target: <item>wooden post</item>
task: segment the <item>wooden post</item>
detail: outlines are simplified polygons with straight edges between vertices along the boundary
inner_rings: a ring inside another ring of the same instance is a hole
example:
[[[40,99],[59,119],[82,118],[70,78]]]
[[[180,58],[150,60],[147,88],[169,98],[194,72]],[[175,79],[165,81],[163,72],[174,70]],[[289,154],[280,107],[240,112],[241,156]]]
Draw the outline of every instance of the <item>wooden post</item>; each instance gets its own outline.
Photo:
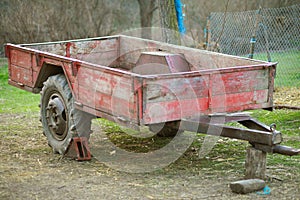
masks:
[[[205,46],[205,50],[211,50],[211,46],[210,48],[211,42],[211,34],[210,21],[210,17],[211,16],[207,17],[206,32],[205,37],[206,37],[205,39],[206,41],[205,44],[206,42]]]
[[[253,178],[265,179],[266,165],[266,155],[267,153],[256,149],[252,147],[248,147],[247,149],[247,153],[245,165],[246,172],[245,173],[245,178],[248,179],[255,179]]]

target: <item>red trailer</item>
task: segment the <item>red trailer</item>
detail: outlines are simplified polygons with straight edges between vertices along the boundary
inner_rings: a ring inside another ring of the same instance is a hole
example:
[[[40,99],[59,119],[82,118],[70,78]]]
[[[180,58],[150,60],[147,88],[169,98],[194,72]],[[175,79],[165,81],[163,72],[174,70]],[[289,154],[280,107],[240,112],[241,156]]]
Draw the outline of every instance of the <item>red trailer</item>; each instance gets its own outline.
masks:
[[[114,36],[65,41],[30,44],[6,44],[5,49],[9,64],[9,84],[34,93],[41,93],[41,121],[49,143],[55,152],[65,154],[72,140],[81,142],[83,138],[89,138],[92,117],[102,117],[133,128],[146,126],[162,135],[171,135],[180,130],[184,130],[212,134],[208,127],[218,130],[222,129],[219,135],[249,141],[255,148],[268,152],[274,152],[291,155],[298,155],[300,150],[279,146],[282,139],[281,134],[273,128],[260,123],[245,114],[231,114],[241,111],[255,109],[273,109],[273,94],[276,63],[271,63],[174,45],[122,35]],[[249,128],[245,129],[224,126],[227,121],[236,121]],[[216,123],[210,122],[223,118]]]

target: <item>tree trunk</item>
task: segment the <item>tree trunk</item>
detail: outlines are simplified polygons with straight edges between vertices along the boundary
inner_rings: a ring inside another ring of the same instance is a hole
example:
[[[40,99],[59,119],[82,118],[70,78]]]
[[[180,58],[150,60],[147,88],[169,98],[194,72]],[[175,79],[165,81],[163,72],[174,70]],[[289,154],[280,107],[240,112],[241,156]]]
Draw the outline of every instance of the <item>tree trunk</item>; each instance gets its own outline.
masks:
[[[159,0],[159,8],[161,21],[161,25],[163,34],[163,38],[165,42],[169,43],[178,44],[180,43],[180,38],[179,34],[177,30],[177,23],[176,12],[174,2],[174,0]]]
[[[139,5],[140,9],[140,19],[142,30],[142,38],[151,39],[151,32],[148,28],[152,27],[152,23],[153,13],[155,9],[155,4],[156,0],[138,0]]]

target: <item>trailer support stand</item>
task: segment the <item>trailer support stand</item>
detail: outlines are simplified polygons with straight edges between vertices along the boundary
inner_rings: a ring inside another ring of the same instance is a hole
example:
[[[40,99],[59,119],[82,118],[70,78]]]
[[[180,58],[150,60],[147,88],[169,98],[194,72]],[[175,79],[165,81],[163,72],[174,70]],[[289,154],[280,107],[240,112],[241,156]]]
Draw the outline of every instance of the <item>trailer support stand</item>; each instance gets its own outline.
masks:
[[[84,161],[91,160],[91,155],[90,150],[88,144],[87,138],[83,137],[73,137],[66,154],[63,156],[68,157],[74,159],[78,161]]]
[[[247,152],[245,166],[246,171],[245,172],[245,178],[248,179],[253,179],[257,178],[261,179],[265,179],[266,167],[266,157],[267,153],[263,151],[255,149],[254,147],[250,146],[247,148]]]

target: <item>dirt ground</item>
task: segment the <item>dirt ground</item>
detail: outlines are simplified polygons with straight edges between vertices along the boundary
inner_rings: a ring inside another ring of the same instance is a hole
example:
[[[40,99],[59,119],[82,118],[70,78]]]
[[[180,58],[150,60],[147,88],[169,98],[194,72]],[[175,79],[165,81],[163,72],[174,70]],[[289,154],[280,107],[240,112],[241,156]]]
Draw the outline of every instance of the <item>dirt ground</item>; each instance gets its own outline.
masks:
[[[281,87],[283,88],[277,87],[274,94],[274,104],[279,106],[286,106],[299,107],[300,109],[300,93],[299,88],[287,88]]]
[[[0,171],[0,199],[240,199],[300,199],[300,175],[291,173],[289,168],[268,168],[269,177],[267,183],[271,190],[271,195],[262,196],[255,193],[251,193],[246,195],[240,195],[232,193],[229,188],[229,183],[243,178],[243,170],[217,170],[213,171],[208,168],[201,167],[201,162],[196,165],[180,166],[180,162],[176,162],[165,168],[153,172],[143,173],[128,173],[115,170],[106,166],[94,158],[90,161],[86,162],[80,162],[61,157],[57,154],[53,154],[47,144],[46,138],[42,134],[42,128],[39,122],[38,113],[28,113],[23,115],[7,114],[0,114],[0,154],[1,158]],[[101,131],[97,124],[92,128]],[[94,135],[98,133],[93,133],[91,140],[95,140]]]

